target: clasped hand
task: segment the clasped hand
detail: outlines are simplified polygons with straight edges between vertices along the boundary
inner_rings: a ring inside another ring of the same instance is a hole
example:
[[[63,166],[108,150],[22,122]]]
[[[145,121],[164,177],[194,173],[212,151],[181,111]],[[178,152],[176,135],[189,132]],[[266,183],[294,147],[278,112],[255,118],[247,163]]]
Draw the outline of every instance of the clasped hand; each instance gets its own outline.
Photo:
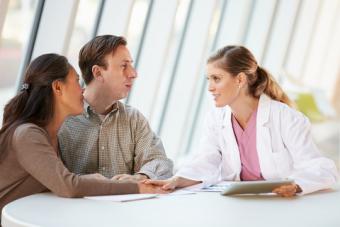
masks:
[[[139,193],[144,194],[165,194],[171,192],[170,190],[165,190],[160,186],[152,184],[146,184],[145,182],[148,178],[146,175],[140,174],[131,175],[127,174],[118,174],[120,175],[116,175],[110,179],[114,180],[123,181],[127,181],[136,182],[138,185]]]

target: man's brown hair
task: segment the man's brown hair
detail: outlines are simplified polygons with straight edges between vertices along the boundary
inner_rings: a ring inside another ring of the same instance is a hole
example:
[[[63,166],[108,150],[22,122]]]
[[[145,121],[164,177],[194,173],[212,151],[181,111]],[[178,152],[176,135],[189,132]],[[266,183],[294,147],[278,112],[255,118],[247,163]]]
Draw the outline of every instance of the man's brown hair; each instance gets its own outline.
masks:
[[[79,66],[81,70],[82,76],[85,83],[87,86],[93,79],[92,68],[95,64],[101,66],[105,68],[107,67],[107,63],[105,60],[105,56],[109,54],[114,54],[119,45],[127,45],[127,41],[124,37],[111,35],[101,35],[103,36],[98,36],[94,38],[84,45],[81,49],[79,53]]]

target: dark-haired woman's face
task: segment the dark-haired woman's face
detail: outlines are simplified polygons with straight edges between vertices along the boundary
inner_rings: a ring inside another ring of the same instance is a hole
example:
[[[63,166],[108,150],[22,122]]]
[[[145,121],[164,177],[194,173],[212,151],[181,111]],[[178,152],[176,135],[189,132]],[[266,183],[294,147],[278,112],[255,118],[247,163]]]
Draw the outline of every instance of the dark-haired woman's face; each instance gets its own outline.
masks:
[[[63,85],[63,89],[61,101],[65,112],[69,115],[77,115],[82,113],[83,111],[83,90],[80,85],[79,81],[79,77],[76,72],[73,68],[71,68]]]
[[[218,67],[213,63],[209,63],[211,64],[207,64],[207,77],[209,86],[208,87],[209,92],[213,95],[216,107],[222,107],[228,105],[230,105],[235,101],[239,94],[239,84],[237,78],[232,76],[231,74],[222,69]]]

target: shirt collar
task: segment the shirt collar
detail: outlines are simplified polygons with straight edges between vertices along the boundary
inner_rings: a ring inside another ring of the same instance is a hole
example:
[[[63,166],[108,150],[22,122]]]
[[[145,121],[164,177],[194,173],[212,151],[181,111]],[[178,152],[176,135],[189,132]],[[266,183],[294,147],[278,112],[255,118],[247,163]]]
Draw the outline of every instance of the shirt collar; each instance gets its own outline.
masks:
[[[97,115],[99,114],[95,112],[88,102],[84,101],[84,108],[86,117],[88,118],[92,115]],[[110,105],[111,111],[107,114],[110,114],[114,112],[119,110],[119,101],[114,102],[111,106]]]

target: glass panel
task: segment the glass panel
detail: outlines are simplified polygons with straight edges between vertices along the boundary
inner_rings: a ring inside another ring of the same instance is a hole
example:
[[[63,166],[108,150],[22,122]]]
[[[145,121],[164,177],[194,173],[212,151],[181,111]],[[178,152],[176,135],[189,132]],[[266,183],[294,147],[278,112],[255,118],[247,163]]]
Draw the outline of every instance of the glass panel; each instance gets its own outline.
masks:
[[[24,48],[28,40],[38,0],[11,0],[9,3],[5,18],[3,29],[1,34],[0,47],[0,76],[1,74],[0,83],[0,124],[2,120],[3,109],[8,100],[14,95],[16,90],[15,85],[18,74],[20,62],[25,53],[24,52]]]
[[[300,1],[294,0],[287,0],[285,1],[280,1],[279,3],[278,10],[275,16],[275,19],[273,23],[273,27],[268,42],[267,51],[268,52],[264,53],[263,66],[269,70],[276,79],[280,79],[280,74],[282,74],[282,68],[291,36],[293,35],[294,25],[297,17],[297,13],[299,9]]]
[[[129,95],[128,104],[138,108],[151,122],[152,120],[153,107],[159,92],[158,88],[163,76],[162,69],[164,68],[165,64],[164,64],[167,59],[169,51],[169,46],[171,43],[171,35],[173,32],[173,26],[176,14],[178,3],[177,1],[168,1],[164,2],[158,1],[154,1],[146,33],[145,35],[143,45],[138,62],[138,78],[135,82],[132,91]]]
[[[200,88],[200,83],[203,79],[203,75],[201,73],[205,63],[207,52],[210,51],[209,46],[209,37],[210,32],[215,33],[214,28],[216,27],[213,23],[215,10],[217,5],[217,1],[194,1],[191,10],[190,19],[186,30],[182,48],[178,57],[178,61],[172,74],[171,82],[167,90],[169,91],[166,104],[164,105],[165,111],[160,127],[160,135],[162,136],[164,145],[168,150],[167,154],[173,159],[178,158],[186,146],[185,141],[187,137],[187,133],[192,109],[192,105],[196,94],[196,90]],[[196,34],[207,34],[202,37]]]
[[[135,62],[137,60],[136,57],[139,49],[141,38],[143,34],[143,30],[145,25],[146,19],[148,12],[150,4],[150,0],[136,0],[133,6],[131,14],[130,21],[127,34],[128,47]]]
[[[80,72],[78,64],[78,57],[81,47],[91,39],[93,35],[95,19],[97,17],[97,13],[100,1],[94,0],[83,0],[79,2],[78,8],[75,22],[67,54],[67,56],[71,64],[73,65],[80,75]],[[94,18],[90,21],[89,18]]]
[[[291,75],[292,79],[298,80],[302,77],[302,73],[305,59],[308,55],[309,45],[312,38],[314,34],[313,32],[315,24],[318,19],[318,13],[321,1],[317,0],[312,0],[308,1],[302,1],[301,12],[299,13],[295,32],[294,32],[291,45],[287,57],[286,63],[284,66],[287,74]]]
[[[103,35],[107,34],[120,35],[126,36],[127,28],[130,18],[132,8],[133,4],[133,0],[111,0],[105,2],[103,12],[101,16],[100,24],[98,30],[98,35]]]
[[[259,63],[261,63],[262,58],[267,42],[267,38],[269,37],[272,24],[276,12],[277,2],[272,0],[258,0],[255,5],[249,26],[249,30],[247,31],[247,35],[246,39],[245,44],[252,52]]]
[[[188,159],[187,155],[194,156],[199,150],[200,142],[203,129],[204,131],[204,123],[205,115],[209,107],[213,105],[211,95],[208,91],[208,84],[206,78],[206,69],[205,65],[206,59],[204,59],[204,63],[202,67],[199,80],[200,80],[199,89],[196,90],[195,99],[193,106],[194,106],[196,110],[192,110],[189,118],[191,126],[190,127],[190,131],[187,132],[187,139],[186,144],[184,149],[183,147],[183,155],[178,158],[180,163]],[[219,46],[225,45],[225,40],[221,38],[221,35],[225,34],[225,30],[226,30],[224,21],[227,11],[229,5],[229,1],[225,0],[223,1],[218,1],[218,5],[215,9],[213,16],[214,17],[211,26],[209,34],[209,47],[210,53],[206,54],[208,58],[211,53]]]
[[[162,76],[159,82],[159,86],[157,95],[153,109],[153,113],[151,122],[152,128],[157,129],[157,132],[159,132],[159,128],[162,117],[163,112],[163,107],[165,103],[167,96],[168,88],[171,82],[172,71],[175,66],[177,54],[180,48],[181,44],[181,39],[184,32],[186,20],[188,16],[190,8],[190,0],[180,0],[175,17],[174,26],[171,36],[167,55],[167,59],[165,61],[164,66],[160,74]]]

